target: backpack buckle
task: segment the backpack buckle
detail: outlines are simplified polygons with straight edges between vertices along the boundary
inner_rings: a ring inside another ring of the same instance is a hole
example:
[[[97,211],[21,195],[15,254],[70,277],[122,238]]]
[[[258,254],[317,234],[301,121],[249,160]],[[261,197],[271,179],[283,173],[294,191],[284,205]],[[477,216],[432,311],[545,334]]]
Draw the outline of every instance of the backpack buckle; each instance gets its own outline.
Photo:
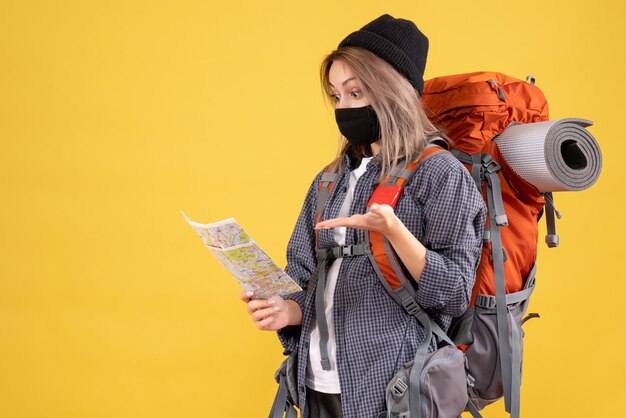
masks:
[[[503,262],[506,262],[508,259],[507,254],[504,248],[502,248]],[[493,248],[490,248],[489,251],[489,258],[490,262],[493,262],[494,258],[493,257]]]
[[[482,307],[480,308],[492,309],[496,307],[496,298],[493,296],[481,294],[478,294],[475,300],[475,306]]]
[[[416,301],[411,297],[402,300],[402,305],[407,312],[412,315],[416,315],[420,309],[420,308]]]
[[[350,245],[337,246],[328,250],[332,253],[333,259],[363,255],[368,254],[369,250],[369,245],[363,244],[354,244]]]
[[[405,393],[408,388],[408,385],[401,379],[397,379],[392,388],[393,394],[398,397],[400,397]]]
[[[475,380],[476,380],[473,376],[468,373],[466,373],[466,378],[467,386],[470,388],[474,388],[475,384]],[[466,370],[467,368],[467,359],[466,361]]]
[[[343,245],[345,246],[337,246],[330,249],[332,253],[334,259],[336,259],[353,256],[352,255],[352,246],[348,245]]]
[[[501,168],[500,164],[496,161],[488,154],[483,154],[482,164],[484,171],[490,174],[491,174],[500,170]]]

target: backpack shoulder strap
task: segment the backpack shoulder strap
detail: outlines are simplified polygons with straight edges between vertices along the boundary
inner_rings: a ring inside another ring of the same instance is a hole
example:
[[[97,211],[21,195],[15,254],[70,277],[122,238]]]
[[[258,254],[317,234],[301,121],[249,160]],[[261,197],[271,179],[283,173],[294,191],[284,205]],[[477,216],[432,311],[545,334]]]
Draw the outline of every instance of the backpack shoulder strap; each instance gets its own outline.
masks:
[[[415,291],[410,281],[405,275],[398,259],[387,238],[381,233],[374,231],[365,231],[370,244],[370,256],[372,264],[382,284],[394,300],[402,306],[408,312],[414,315],[419,307],[415,301]],[[404,187],[412,177],[418,167],[427,159],[439,152],[447,152],[442,148],[435,145],[429,145],[417,161],[408,163],[404,161],[397,165],[386,178],[381,181],[374,191],[367,205],[368,212],[374,203],[390,205],[394,209],[403,192]]]
[[[402,306],[406,312],[414,316],[423,327],[426,337],[417,349],[409,377],[410,398],[418,398],[420,393],[420,378],[426,359],[433,334],[437,335],[441,340],[452,346],[456,346],[449,337],[429,315],[420,307],[415,298],[415,290],[411,282],[406,276],[395,253],[388,240],[383,234],[375,231],[366,231],[370,246],[368,257],[381,283],[395,302]],[[404,188],[419,167],[427,159],[440,152],[447,152],[443,147],[435,145],[431,142],[426,148],[418,160],[408,164],[404,161],[394,168],[389,175],[377,186],[368,203],[368,212],[374,203],[381,204],[386,204],[394,208],[402,195]],[[410,415],[419,418],[424,418],[418,402],[410,403]],[[475,418],[482,417],[469,401],[468,408]]]

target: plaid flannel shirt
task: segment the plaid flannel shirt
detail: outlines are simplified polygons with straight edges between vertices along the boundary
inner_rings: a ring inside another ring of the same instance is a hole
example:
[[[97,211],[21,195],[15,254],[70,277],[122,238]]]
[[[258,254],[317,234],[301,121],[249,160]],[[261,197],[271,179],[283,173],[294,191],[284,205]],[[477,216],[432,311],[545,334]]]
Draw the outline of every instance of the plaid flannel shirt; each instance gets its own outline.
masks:
[[[421,164],[408,184],[395,209],[396,215],[427,249],[426,260],[416,291],[417,301],[443,329],[447,330],[453,317],[460,315],[468,305],[481,252],[486,210],[481,196],[470,174],[457,159],[447,152],[433,155]],[[337,351],[337,361],[344,418],[362,418],[375,417],[385,409],[385,388],[397,370],[413,359],[417,348],[425,338],[424,330],[414,317],[406,313],[390,296],[381,284],[367,256],[343,258],[335,291],[333,310]],[[298,400],[303,418],[308,418],[305,381],[310,335],[315,319],[315,271],[316,267],[314,223],[317,194],[321,171],[312,182],[287,248],[286,272],[306,290],[286,296],[299,304],[303,314],[302,326],[287,326],[277,333],[286,352],[298,352]],[[378,181],[381,165],[378,155],[368,163],[367,170],[357,183],[349,214],[365,214],[367,203]],[[323,219],[336,218],[345,198],[350,171],[354,168],[346,156],[344,171],[340,173],[323,213]],[[361,230],[346,228],[346,245],[365,243],[365,234]],[[336,246],[332,229],[319,231],[320,248]],[[435,350],[436,344],[434,337],[429,350]]]

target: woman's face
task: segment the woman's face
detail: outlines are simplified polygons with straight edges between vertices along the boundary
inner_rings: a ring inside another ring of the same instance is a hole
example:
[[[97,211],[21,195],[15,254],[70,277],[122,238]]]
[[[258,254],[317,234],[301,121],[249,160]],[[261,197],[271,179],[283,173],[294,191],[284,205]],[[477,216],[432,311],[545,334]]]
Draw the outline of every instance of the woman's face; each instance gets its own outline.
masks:
[[[344,62],[340,60],[333,61],[329,70],[329,78],[331,94],[331,99],[334,103],[336,108],[352,108],[363,107],[369,105],[369,101],[362,92],[361,83],[353,74],[351,68]]]

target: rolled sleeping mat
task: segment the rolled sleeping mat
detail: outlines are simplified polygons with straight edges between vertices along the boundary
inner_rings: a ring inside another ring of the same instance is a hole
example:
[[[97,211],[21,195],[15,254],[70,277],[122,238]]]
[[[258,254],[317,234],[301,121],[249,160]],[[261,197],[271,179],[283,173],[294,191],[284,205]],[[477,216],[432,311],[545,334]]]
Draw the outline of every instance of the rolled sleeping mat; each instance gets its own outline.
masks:
[[[602,158],[599,146],[595,139],[585,128],[594,124],[589,120],[573,118],[566,118],[551,121],[534,123],[509,125],[501,134],[494,139],[507,163],[519,176],[542,192],[565,191],[578,191],[586,189],[595,183],[600,174],[602,163]]]

